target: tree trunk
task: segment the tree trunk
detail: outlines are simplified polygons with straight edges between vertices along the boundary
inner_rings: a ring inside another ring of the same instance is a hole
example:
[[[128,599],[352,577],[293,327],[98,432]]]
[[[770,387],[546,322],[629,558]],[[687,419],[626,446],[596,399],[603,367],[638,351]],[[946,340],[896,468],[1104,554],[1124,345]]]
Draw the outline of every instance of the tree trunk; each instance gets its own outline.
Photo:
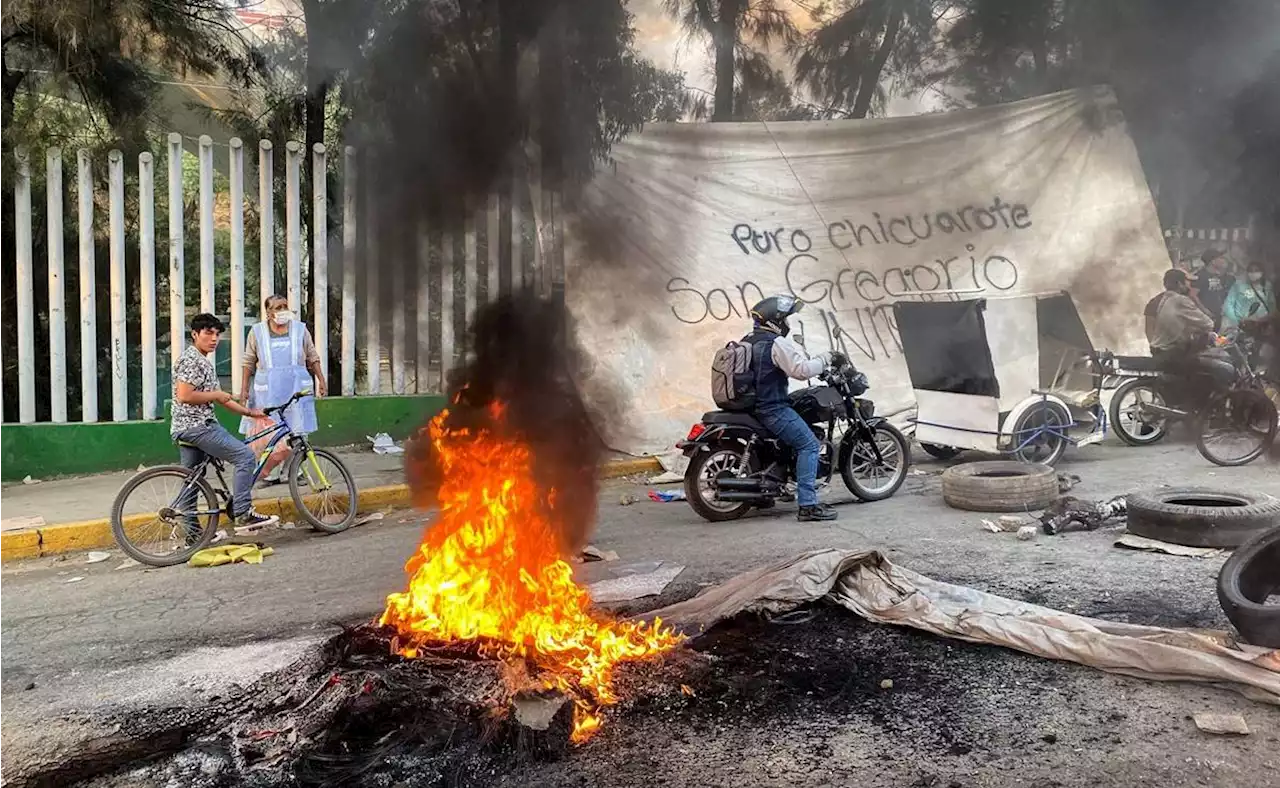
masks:
[[[896,44],[896,38],[900,30],[904,12],[900,3],[894,3],[887,20],[884,34],[873,60],[866,72],[859,78],[859,87],[851,114],[853,118],[865,118],[869,111],[884,68]]]
[[[718,7],[717,26],[714,35],[715,57],[715,92],[712,122],[730,121],[734,119],[735,62],[737,37],[742,8],[742,0],[720,0]]]

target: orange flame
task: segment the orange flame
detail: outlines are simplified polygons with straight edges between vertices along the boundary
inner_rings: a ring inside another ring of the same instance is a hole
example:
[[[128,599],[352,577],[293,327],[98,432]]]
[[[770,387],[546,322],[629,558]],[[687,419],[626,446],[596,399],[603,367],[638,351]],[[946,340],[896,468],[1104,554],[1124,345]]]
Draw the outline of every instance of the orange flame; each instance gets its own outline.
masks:
[[[588,592],[574,581],[571,568],[560,556],[559,544],[547,515],[554,503],[554,490],[544,496],[533,477],[531,452],[527,446],[489,431],[446,427],[447,410],[431,420],[427,431],[434,448],[441,476],[437,497],[440,515],[405,568],[410,576],[408,591],[389,595],[380,623],[398,630],[393,648],[410,659],[428,644],[475,640],[486,657],[529,660],[547,685],[575,698],[573,741],[584,741],[601,726],[600,707],[618,702],[612,686],[612,673],[617,662],[647,658],[673,648],[682,639],[657,621],[652,624],[612,621],[592,611]],[[500,423],[505,409],[495,404],[488,415]]]

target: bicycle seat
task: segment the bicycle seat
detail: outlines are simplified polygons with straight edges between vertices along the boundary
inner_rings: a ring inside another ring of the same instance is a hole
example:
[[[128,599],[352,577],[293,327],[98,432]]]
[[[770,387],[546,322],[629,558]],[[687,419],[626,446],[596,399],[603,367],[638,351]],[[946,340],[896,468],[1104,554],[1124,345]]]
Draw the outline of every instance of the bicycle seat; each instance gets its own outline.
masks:
[[[1154,372],[1161,371],[1161,367],[1159,362],[1151,357],[1147,356],[1115,356],[1114,361],[1119,368],[1140,372]]]

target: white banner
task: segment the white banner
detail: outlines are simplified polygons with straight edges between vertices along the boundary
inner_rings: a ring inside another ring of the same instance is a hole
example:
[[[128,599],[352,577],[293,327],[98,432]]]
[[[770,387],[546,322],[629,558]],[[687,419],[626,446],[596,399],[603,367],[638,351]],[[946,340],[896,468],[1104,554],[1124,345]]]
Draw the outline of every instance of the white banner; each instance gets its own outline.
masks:
[[[749,307],[768,295],[791,292],[808,303],[792,325],[812,353],[837,347],[868,374],[879,413],[910,406],[911,392],[890,304],[899,299],[989,298],[1067,290],[1074,298],[1094,345],[1132,354],[1145,352],[1141,308],[1159,289],[1169,261],[1143,171],[1110,89],[1098,87],[965,112],[862,121],[654,125],[614,147],[614,166],[602,169],[590,186],[570,242],[568,296],[583,342],[597,364],[591,381],[622,395],[629,416],[608,426],[613,447],[650,454],[668,451],[705,410],[711,410],[709,368],[714,350],[750,331]]]

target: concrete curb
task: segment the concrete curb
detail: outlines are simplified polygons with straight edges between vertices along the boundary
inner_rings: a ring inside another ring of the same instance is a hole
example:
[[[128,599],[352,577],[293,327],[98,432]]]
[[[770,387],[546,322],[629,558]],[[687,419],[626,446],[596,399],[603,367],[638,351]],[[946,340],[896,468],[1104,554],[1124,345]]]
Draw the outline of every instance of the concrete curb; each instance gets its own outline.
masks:
[[[115,546],[109,518],[46,525],[38,528],[16,530],[0,534],[0,561],[4,562]],[[411,494],[406,484],[394,484],[359,490],[359,509],[372,510],[403,508],[411,505]],[[649,457],[611,462],[601,468],[601,477],[607,479],[618,478],[636,474],[662,471],[658,459]],[[255,499],[254,505],[261,513],[279,515],[282,521],[296,520],[299,514],[290,496],[267,499]],[[125,525],[145,522],[150,518],[146,515],[133,515],[125,518]]]

